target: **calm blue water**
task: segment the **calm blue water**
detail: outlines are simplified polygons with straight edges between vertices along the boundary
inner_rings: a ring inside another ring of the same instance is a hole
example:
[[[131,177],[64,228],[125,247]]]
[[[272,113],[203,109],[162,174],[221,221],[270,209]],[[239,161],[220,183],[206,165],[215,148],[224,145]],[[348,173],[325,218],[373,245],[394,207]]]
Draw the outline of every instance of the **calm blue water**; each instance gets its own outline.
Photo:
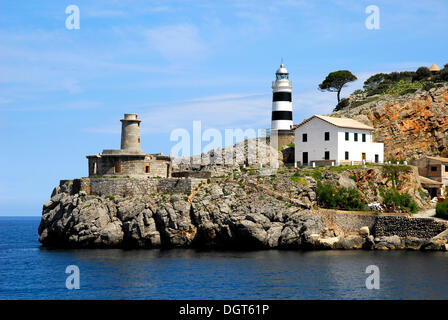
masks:
[[[0,217],[0,299],[448,299],[448,253],[339,251],[294,252],[290,251],[223,252],[186,250],[70,250],[50,250],[39,247],[37,231],[40,217],[14,218]],[[365,285],[365,267],[376,264],[381,270],[379,290],[366,290]],[[77,265],[80,269],[80,290],[67,290],[65,286],[65,268],[69,265]]]

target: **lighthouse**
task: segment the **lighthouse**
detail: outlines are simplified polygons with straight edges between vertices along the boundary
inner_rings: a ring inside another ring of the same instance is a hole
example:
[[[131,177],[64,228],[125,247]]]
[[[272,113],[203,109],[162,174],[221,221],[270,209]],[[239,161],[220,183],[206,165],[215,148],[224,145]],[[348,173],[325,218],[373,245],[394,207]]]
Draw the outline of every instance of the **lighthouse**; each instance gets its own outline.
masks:
[[[292,127],[293,123],[292,114],[292,83],[289,79],[289,74],[283,63],[282,63],[279,68],[276,72],[276,80],[272,82],[273,97],[272,108],[272,114],[271,131],[274,130],[281,131],[285,130],[290,131]]]
[[[271,132],[271,138],[277,137],[278,148],[283,146],[293,142],[293,135],[292,128],[293,124],[292,109],[292,83],[289,79],[289,73],[282,62],[276,73],[276,79],[272,83],[273,96],[272,105]]]

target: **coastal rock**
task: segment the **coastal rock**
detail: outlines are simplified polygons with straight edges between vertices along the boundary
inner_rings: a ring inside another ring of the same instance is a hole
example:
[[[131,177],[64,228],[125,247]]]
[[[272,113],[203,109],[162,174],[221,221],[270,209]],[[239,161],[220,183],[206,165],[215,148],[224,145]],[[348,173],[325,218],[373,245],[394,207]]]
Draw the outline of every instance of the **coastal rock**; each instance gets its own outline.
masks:
[[[368,226],[364,226],[360,228],[359,233],[362,237],[368,237],[370,235],[370,231]]]
[[[175,194],[155,194],[136,197],[105,197],[90,195],[83,192],[74,193],[68,182],[55,189],[51,199],[43,207],[42,218],[39,228],[40,242],[47,247],[90,248],[122,247],[139,248],[174,247],[209,247],[259,249],[279,248],[284,249],[375,249],[384,250],[408,248],[418,250],[443,250],[446,246],[445,231],[448,227],[442,222],[426,218],[411,218],[399,216],[386,216],[346,214],[334,212],[309,210],[293,201],[293,196],[279,196],[279,191],[291,189],[290,180],[288,177],[284,183],[278,179],[276,189],[270,192],[239,181],[226,180],[207,184],[198,189],[191,197]],[[310,194],[314,192],[312,188],[300,184],[301,193]],[[330,173],[327,178],[331,179],[334,175]],[[309,183],[316,182],[310,178]]]

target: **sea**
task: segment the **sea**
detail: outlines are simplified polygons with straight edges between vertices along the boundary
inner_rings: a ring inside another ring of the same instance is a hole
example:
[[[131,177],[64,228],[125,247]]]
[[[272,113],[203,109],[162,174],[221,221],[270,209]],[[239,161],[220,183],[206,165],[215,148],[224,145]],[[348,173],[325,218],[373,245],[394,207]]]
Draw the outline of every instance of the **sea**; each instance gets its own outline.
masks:
[[[143,250],[99,249],[54,250],[42,247],[38,241],[37,230],[41,217],[0,217],[0,300],[17,299],[21,300],[38,299],[201,299],[380,299],[448,299],[448,252],[376,251],[349,250],[345,251],[290,251],[276,250],[254,251],[228,251],[181,249],[162,250],[158,249]]]

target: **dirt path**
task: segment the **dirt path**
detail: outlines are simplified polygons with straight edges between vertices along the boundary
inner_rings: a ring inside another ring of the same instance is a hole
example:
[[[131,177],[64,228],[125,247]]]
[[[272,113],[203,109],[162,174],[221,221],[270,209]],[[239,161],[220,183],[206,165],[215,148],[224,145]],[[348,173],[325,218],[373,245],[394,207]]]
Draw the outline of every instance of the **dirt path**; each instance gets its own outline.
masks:
[[[420,213],[414,214],[413,213],[412,217],[419,218],[427,218],[434,217],[435,215],[435,208],[434,208],[423,211],[418,212]]]

